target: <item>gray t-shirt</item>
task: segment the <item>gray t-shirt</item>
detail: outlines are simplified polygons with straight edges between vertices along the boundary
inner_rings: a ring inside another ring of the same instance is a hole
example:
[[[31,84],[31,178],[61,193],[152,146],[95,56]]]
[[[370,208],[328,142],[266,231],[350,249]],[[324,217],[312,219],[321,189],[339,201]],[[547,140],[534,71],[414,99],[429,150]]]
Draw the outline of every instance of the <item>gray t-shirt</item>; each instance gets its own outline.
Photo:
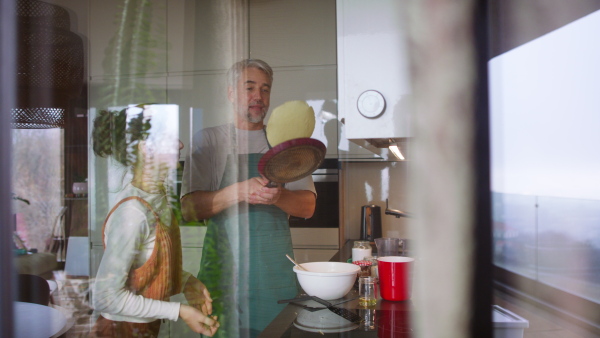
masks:
[[[186,157],[183,174],[181,196],[194,191],[215,191],[219,189],[225,168],[228,154],[235,154],[266,153],[269,149],[264,130],[255,131],[236,129],[232,123],[218,126],[204,129],[194,134],[192,140],[192,145]],[[307,190],[317,194],[311,175],[297,181],[286,183],[285,188],[289,190]]]

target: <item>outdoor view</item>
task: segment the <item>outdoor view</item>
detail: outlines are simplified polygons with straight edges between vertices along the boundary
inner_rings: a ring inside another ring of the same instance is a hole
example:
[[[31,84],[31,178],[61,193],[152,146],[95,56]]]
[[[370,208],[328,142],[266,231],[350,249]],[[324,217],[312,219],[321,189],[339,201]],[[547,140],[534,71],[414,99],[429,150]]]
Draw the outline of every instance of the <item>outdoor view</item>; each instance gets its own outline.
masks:
[[[600,31],[600,12],[596,12],[490,60],[490,84],[494,245],[494,263],[506,269],[600,304],[600,154],[598,147],[600,136],[597,131],[600,124],[600,103],[597,92],[600,81],[600,47],[594,42],[596,32]]]
[[[594,200],[573,199],[493,193],[494,235],[494,264],[530,278],[535,279],[557,288],[600,303],[600,201]]]
[[[63,192],[63,170],[62,141],[63,129],[12,129],[13,149],[13,166],[12,170],[13,180],[13,208],[16,212],[15,217],[16,221],[15,230],[27,250],[36,249],[40,252],[51,251],[53,246],[60,243],[54,243],[53,230],[62,211]],[[20,246],[19,239],[15,238],[17,247]],[[56,227],[57,233],[60,233],[60,227]]]

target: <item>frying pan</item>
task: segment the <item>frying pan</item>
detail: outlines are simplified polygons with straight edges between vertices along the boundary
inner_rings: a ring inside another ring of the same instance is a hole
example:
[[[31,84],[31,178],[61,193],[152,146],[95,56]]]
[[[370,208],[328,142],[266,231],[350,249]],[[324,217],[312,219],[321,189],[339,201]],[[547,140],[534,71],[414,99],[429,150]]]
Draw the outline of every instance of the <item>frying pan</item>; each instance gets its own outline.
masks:
[[[272,187],[276,185],[272,183],[285,183],[295,181],[305,177],[309,175],[317,169],[324,159],[326,151],[326,147],[321,141],[310,138],[297,138],[283,142],[272,148],[263,155],[259,161],[258,166],[259,173],[265,177],[270,181],[267,186]]]

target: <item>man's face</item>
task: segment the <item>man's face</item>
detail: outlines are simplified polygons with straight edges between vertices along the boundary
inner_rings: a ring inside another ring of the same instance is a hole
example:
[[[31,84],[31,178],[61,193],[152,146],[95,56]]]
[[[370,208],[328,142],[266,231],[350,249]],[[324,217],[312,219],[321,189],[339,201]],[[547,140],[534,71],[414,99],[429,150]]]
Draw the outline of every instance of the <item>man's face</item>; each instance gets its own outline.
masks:
[[[241,74],[235,87],[229,89],[228,95],[230,101],[234,104],[234,109],[240,122],[249,122],[253,124],[261,124],[269,108],[270,100],[271,82],[266,74],[262,70],[255,68],[246,68]]]

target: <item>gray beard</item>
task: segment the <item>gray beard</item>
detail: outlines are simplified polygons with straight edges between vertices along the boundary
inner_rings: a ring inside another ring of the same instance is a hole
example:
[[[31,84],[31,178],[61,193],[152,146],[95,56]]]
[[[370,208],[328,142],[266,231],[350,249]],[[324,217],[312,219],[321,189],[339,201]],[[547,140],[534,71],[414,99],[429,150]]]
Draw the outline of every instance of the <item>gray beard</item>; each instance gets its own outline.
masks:
[[[266,114],[264,113],[259,117],[254,118],[249,112],[247,115],[247,120],[251,123],[259,123],[263,121],[265,117]]]

